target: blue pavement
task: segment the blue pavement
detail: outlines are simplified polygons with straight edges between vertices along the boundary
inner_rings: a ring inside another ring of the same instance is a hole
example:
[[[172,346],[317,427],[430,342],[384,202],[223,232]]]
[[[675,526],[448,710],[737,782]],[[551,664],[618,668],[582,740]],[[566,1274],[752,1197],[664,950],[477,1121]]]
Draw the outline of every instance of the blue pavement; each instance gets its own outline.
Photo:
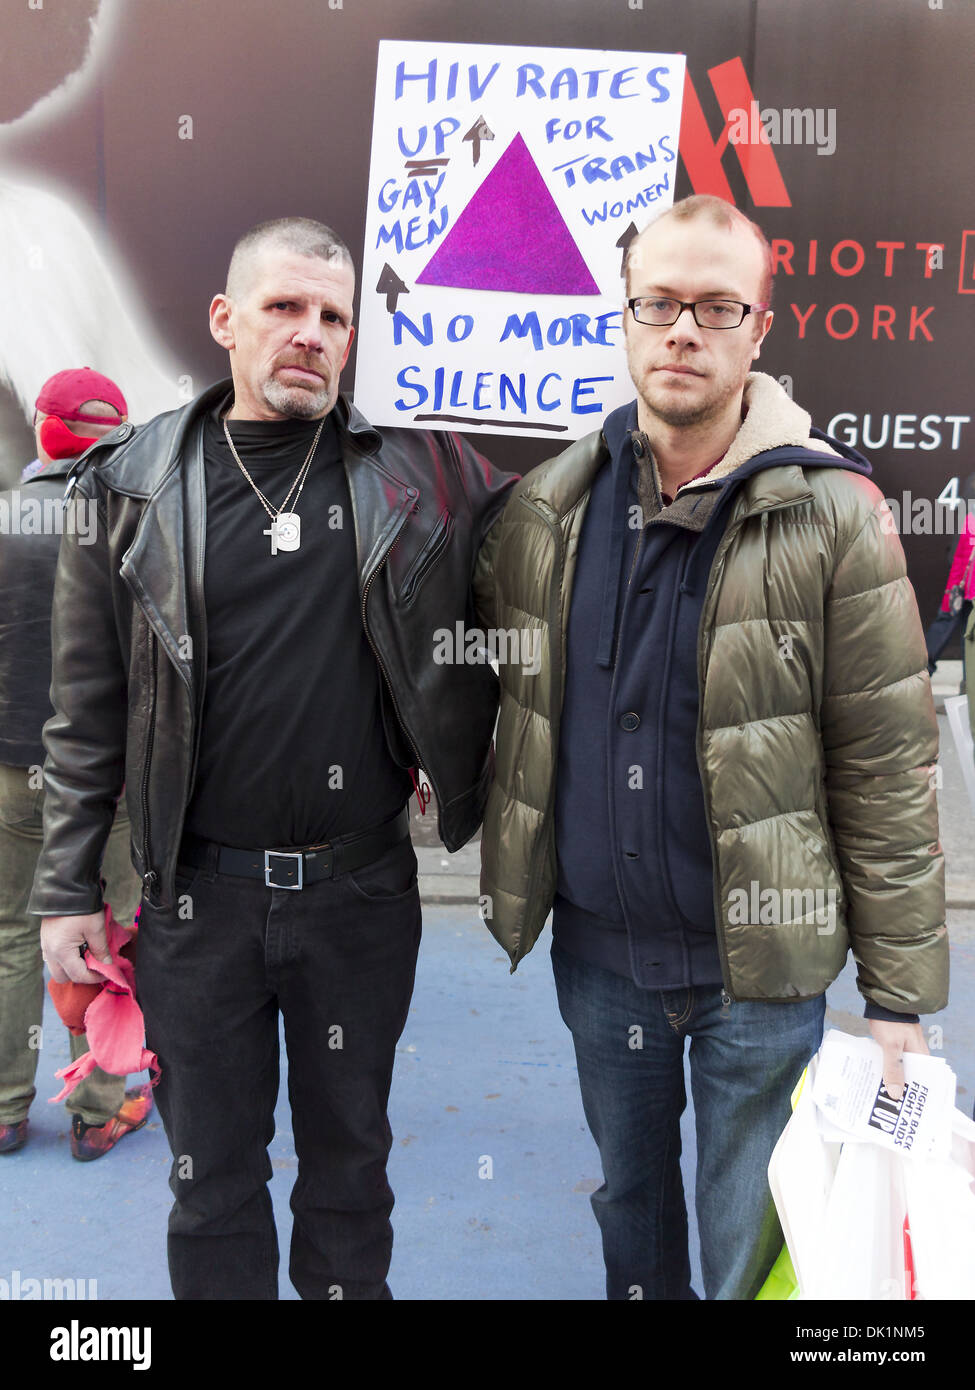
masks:
[[[394,1141],[389,1174],[397,1199],[391,1287],[400,1300],[594,1300],[603,1298],[601,1250],[587,1195],[602,1181],[597,1153],[583,1121],[570,1038],[558,1014],[545,936],[514,976],[471,906],[427,906],[414,1004],[398,1052],[391,1105]],[[0,1157],[0,1278],[95,1280],[99,1300],[170,1298],[165,1252],[170,1154],[157,1119],[95,1163],[81,1165],[71,1160],[64,1108],[45,1103],[59,1089],[53,1072],[68,1060],[67,1035],[48,1005],[29,1143],[18,1153]],[[952,913],[953,993],[951,1008],[930,1021],[943,1029],[943,1053],[959,1076],[959,1105],[970,1114],[975,1086],[975,910]],[[287,1276],[288,1196],[297,1170],[284,1083],[271,1152],[275,1175],[271,1184],[282,1250],[281,1297],[296,1298]],[[862,1013],[851,964],[828,995],[832,1025],[862,1032]],[[693,1174],[695,1147],[690,1107],[684,1118],[684,1174]],[[701,1291],[696,1250],[693,1256],[695,1286]]]

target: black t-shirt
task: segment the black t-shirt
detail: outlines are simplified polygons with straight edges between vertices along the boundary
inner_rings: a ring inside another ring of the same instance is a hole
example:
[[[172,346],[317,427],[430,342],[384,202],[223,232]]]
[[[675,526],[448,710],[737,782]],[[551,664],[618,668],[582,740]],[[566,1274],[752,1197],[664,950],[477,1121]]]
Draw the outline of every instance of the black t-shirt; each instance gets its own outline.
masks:
[[[354,528],[347,482],[334,418],[328,416],[299,498],[287,507],[300,515],[300,548],[271,555],[270,518],[230,452],[220,419],[231,403],[227,399],[205,419],[204,430],[207,517],[204,585],[207,620],[207,677],[197,776],[184,828],[208,840],[243,848],[308,846],[382,822],[399,812],[411,792],[410,775],[393,762],[383,730],[380,706],[380,672],[362,625]],[[308,452],[319,421],[227,422],[240,459],[274,509],[279,509]]]

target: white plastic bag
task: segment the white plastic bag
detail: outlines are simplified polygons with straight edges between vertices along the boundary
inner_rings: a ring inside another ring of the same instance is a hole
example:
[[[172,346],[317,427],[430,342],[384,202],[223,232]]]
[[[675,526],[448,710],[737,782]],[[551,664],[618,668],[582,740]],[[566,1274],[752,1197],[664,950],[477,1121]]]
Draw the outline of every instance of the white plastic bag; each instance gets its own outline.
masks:
[[[821,1253],[821,1237],[829,1195],[841,1149],[841,1144],[824,1142],[819,1132],[816,1108],[813,1099],[813,1083],[817,1062],[814,1056],[801,1078],[793,1104],[793,1113],[774,1149],[768,1168],[768,1180],[802,1297],[816,1279]]]
[[[975,1123],[955,1109],[952,1119],[952,1148],[950,1158],[917,1162],[901,1161],[906,1195],[915,1278],[915,1296],[924,1299],[975,1300]]]
[[[769,1183],[795,1271],[801,1299],[888,1300],[927,1299],[975,1299],[975,1124],[955,1108],[945,1114],[952,1141],[937,1157],[908,1155],[861,1136],[840,1142],[838,1129],[823,1120],[813,1097],[818,1055],[806,1069],[792,1115],[776,1146],[769,1167]]]
[[[843,1143],[820,1234],[819,1255],[812,1278],[801,1290],[803,1298],[856,1300],[871,1299],[905,1299],[911,1296],[910,1252],[905,1247],[904,1230],[907,1210],[901,1172],[907,1160],[875,1143],[854,1141]]]

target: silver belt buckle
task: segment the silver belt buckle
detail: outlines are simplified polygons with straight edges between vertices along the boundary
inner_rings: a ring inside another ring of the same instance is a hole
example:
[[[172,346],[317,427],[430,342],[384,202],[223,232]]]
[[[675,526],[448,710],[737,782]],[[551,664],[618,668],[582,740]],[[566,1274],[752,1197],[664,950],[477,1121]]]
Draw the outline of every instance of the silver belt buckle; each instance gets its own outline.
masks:
[[[286,852],[264,851],[265,886],[281,888],[290,891],[303,889],[303,852]],[[272,858],[287,858],[297,860],[298,881],[294,884],[288,884],[272,882],[271,875],[273,870],[270,860]]]

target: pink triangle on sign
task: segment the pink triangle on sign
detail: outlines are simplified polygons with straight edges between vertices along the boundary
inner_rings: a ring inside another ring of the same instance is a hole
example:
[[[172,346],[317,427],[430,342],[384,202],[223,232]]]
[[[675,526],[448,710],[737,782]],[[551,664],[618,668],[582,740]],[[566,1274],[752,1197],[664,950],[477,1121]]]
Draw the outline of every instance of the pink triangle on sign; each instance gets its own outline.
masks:
[[[600,292],[520,133],[511,142],[458,217],[446,237],[418,277],[416,283],[529,294],[596,295]]]

